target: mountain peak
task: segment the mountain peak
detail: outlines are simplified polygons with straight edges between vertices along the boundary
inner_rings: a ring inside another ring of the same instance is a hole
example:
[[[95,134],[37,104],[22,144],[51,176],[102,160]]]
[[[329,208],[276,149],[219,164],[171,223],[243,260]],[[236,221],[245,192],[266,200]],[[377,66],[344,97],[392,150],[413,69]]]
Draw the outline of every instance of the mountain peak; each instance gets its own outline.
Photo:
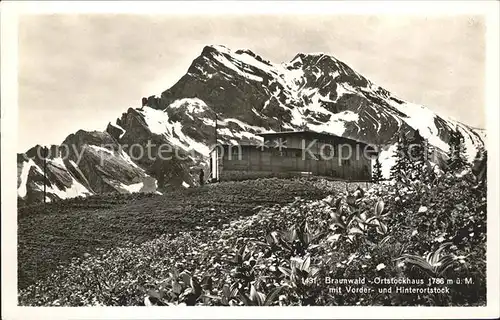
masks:
[[[207,53],[218,52],[229,54],[232,50],[229,48],[223,45],[219,44],[218,45],[214,44],[212,45],[207,45],[203,48],[202,52],[202,56],[203,55]]]
[[[303,59],[309,57],[319,57],[327,55],[324,53],[318,53],[320,52],[314,53],[314,52],[312,53],[299,53],[295,55],[295,57],[289,62],[292,62],[299,59]]]
[[[203,48],[201,56],[210,57],[214,54],[221,54],[226,56],[230,56],[232,58],[236,60],[244,60],[246,55],[263,62],[270,64],[269,62],[262,59],[259,55],[255,53],[251,50],[247,48],[241,48],[234,50],[224,45],[218,44],[220,45],[208,45]]]
[[[57,166],[57,175],[50,175],[50,183],[61,187],[52,191],[53,197],[69,196],[71,189],[77,194],[139,191],[145,177],[156,179],[158,188],[196,184],[196,177],[188,168],[205,162],[213,141],[232,144],[260,142],[259,133],[280,130],[298,130],[305,124],[311,131],[329,133],[369,143],[382,144],[392,149],[400,131],[410,134],[416,130],[441,152],[447,152],[450,131],[458,127],[467,147],[468,156],[474,157],[478,147],[484,145],[482,135],[464,125],[438,116],[426,108],[398,99],[388,91],[374,84],[343,62],[324,52],[299,53],[288,63],[271,63],[250,50],[242,48],[233,50],[223,45],[207,45],[194,60],[186,73],[178,82],[158,96],[151,96],[143,101],[143,107],[139,109],[129,108],[115,123],[109,122],[104,132],[80,130],[68,136],[63,143],[71,147],[69,161]],[[27,163],[18,155],[19,197],[29,201],[43,201],[39,186],[41,168],[38,172],[32,163]],[[137,156],[132,145],[146,146],[149,140],[156,145],[166,144],[190,155],[183,160],[172,160],[164,163]],[[380,161],[389,169],[391,165],[392,151],[386,150]],[[37,145],[31,150],[30,155],[41,148]],[[106,164],[102,164],[100,155],[105,155]],[[169,168],[167,174],[160,168]],[[219,121],[215,127],[215,114]]]

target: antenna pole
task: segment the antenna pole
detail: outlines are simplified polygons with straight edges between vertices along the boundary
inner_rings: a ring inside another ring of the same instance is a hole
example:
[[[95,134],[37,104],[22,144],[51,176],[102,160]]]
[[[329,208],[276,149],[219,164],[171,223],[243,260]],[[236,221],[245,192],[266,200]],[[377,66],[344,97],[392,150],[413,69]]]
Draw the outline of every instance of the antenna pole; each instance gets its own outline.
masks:
[[[43,192],[44,198],[43,197],[44,205],[46,204],[46,181],[47,177],[46,170],[46,161],[47,155],[48,153],[46,145],[44,148],[43,146],[44,156],[43,160],[44,176],[44,190]]]
[[[217,136],[218,125],[217,120],[218,119],[216,113],[215,116],[215,144],[217,144],[218,137]]]
[[[217,121],[218,119],[217,115],[214,110],[215,118],[215,147],[216,157],[214,163],[215,161],[215,178],[217,182],[218,180],[218,169],[219,165],[218,160],[219,162],[218,149],[218,145],[217,147],[218,139],[217,133],[218,129],[218,125]]]

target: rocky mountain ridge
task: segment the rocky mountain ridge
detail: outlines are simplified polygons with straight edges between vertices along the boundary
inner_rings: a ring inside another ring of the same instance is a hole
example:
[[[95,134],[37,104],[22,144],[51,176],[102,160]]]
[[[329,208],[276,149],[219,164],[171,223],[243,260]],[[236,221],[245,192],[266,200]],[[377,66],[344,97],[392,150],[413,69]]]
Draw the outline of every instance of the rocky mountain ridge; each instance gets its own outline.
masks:
[[[410,135],[416,130],[443,154],[448,150],[448,142],[451,130],[458,129],[463,137],[470,162],[475,156],[478,148],[484,146],[485,134],[464,124],[438,115],[425,107],[405,101],[373,83],[334,57],[324,54],[298,54],[288,63],[274,64],[249,50],[231,50],[221,45],[206,46],[177,83],[160,94],[148,97],[141,108],[130,108],[103,131],[88,132],[81,130],[68,136],[60,146],[50,146],[46,182],[49,201],[98,193],[127,192],[159,192],[163,189],[195,186],[197,170],[205,166],[210,147],[215,144],[215,119],[218,119],[217,142],[234,143],[259,143],[258,133],[285,130],[296,130],[305,126],[312,131],[328,133],[386,147],[381,156],[386,173],[392,164],[392,151],[400,131]],[[18,154],[18,198],[24,202],[43,201],[43,160],[36,156],[43,147],[35,146],[23,154]],[[167,160],[158,159],[159,146],[169,146],[169,154],[179,153]],[[149,149],[153,157],[140,156],[139,151]]]

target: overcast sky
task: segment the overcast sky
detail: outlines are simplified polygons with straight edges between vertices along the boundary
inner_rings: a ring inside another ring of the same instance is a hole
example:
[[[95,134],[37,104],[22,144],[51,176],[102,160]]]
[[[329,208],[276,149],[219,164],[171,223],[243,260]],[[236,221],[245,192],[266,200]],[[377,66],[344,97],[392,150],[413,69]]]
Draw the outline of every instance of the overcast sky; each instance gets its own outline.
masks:
[[[425,105],[442,115],[454,117],[463,122],[478,127],[484,127],[484,78],[485,24],[481,18],[464,16],[432,18],[395,16],[225,16],[78,15],[60,14],[43,16],[24,16],[20,18],[19,33],[19,151],[23,151],[35,144],[61,143],[66,136],[80,129],[93,130],[104,130],[109,120],[113,121],[130,107],[139,107],[142,97],[160,93],[173,85],[187,70],[206,44],[223,44],[233,49],[248,48],[272,62],[290,61],[299,52],[323,52],[335,56],[369,79],[404,99]]]

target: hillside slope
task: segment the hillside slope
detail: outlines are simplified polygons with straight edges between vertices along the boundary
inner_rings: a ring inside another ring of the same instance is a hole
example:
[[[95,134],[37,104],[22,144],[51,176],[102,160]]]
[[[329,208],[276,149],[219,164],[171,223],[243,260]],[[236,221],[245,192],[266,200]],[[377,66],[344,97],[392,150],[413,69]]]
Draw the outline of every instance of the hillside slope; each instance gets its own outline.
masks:
[[[44,278],[55,270],[56,266],[68,264],[72,258],[78,258],[90,253],[131,243],[137,244],[154,239],[164,234],[174,236],[186,231],[215,228],[220,228],[241,217],[253,215],[260,206],[284,205],[298,197],[309,199],[322,199],[335,189],[342,191],[345,187],[343,183],[315,181],[308,179],[281,180],[277,179],[262,179],[253,181],[229,182],[205,186],[201,188],[179,189],[171,192],[167,191],[164,196],[152,194],[116,195],[97,195],[84,199],[70,199],[51,203],[46,205],[36,205],[20,208],[18,216],[18,225],[19,286],[22,288]]]

